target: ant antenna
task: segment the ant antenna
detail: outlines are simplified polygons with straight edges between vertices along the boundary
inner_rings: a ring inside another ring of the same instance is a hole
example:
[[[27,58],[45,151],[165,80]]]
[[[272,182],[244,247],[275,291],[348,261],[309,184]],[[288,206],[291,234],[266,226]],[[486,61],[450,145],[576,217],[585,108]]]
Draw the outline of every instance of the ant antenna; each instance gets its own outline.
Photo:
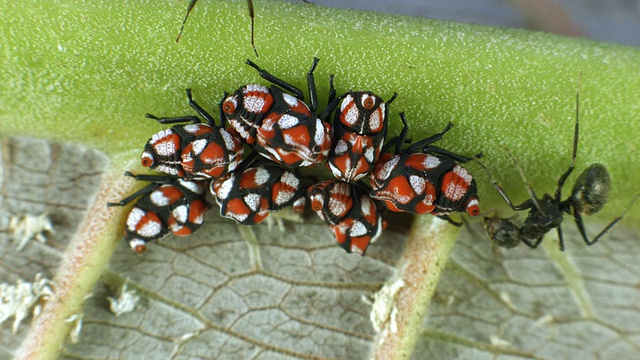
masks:
[[[513,162],[520,175],[529,194],[535,206],[542,214],[546,216],[539,203],[536,195],[529,181],[526,177],[520,165],[514,156],[511,152],[508,147],[504,146],[505,150]]]
[[[249,15],[251,19],[251,44],[254,51],[256,57],[259,57],[255,44],[254,37],[254,23],[255,15],[253,3],[253,0],[247,0]],[[175,39],[177,44],[181,38],[186,23],[189,16],[197,1],[198,0],[191,0],[188,6],[186,14],[184,18],[177,38]]]
[[[255,45],[254,36],[254,30],[255,26],[254,25],[255,15],[253,3],[253,0],[247,0],[249,14],[251,21],[251,44],[257,59],[259,56]]]
[[[563,175],[559,178],[558,182],[558,186],[555,195],[555,200],[560,203],[561,200],[561,194],[562,188],[565,182],[574,169],[575,165],[575,160],[577,156],[578,145],[579,139],[579,96],[581,88],[582,76],[582,72],[580,72],[578,83],[576,91],[576,110],[574,131],[574,135],[572,155],[572,160],[570,165]]]
[[[194,7],[197,1],[198,0],[191,0],[189,5],[185,16],[180,29],[179,34],[176,40],[176,43],[178,43],[182,35],[184,27],[188,18],[190,13]]]

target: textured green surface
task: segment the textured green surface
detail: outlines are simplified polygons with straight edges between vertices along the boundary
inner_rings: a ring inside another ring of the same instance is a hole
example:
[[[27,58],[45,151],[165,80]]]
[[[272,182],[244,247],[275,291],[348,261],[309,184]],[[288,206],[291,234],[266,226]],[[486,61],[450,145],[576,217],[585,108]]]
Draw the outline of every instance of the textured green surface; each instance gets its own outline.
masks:
[[[305,5],[268,2],[258,8],[256,41],[260,54],[259,65],[304,88],[304,76],[314,55],[322,59],[315,75],[321,97],[326,93],[328,73],[335,73],[337,90],[370,89],[387,98],[396,90],[400,95],[392,107],[391,134],[400,130],[397,112],[406,111],[416,139],[441,129],[450,120],[456,127],[440,145],[468,155],[483,150],[486,162],[518,202],[525,199],[524,188],[501,146],[508,145],[520,160],[538,192],[552,192],[555,180],[569,162],[577,78],[583,70],[581,139],[577,171],[594,161],[605,163],[612,173],[613,197],[603,213],[607,218],[619,212],[629,195],[637,190],[634,184],[639,175],[637,144],[640,86],[640,53],[639,49],[517,30],[508,30],[370,13],[343,11]],[[134,163],[145,140],[161,126],[143,118],[146,111],[161,115],[191,114],[182,89],[193,86],[196,98],[213,111],[223,91],[232,91],[242,84],[258,81],[257,73],[242,63],[253,54],[249,41],[249,24],[245,2],[204,1],[196,6],[181,43],[174,43],[180,17],[186,4],[171,2],[93,3],[66,1],[58,2],[4,2],[0,7],[5,19],[0,27],[0,38],[3,43],[0,91],[0,133],[31,135],[84,142],[106,152],[119,162]],[[485,209],[503,205],[475,165],[469,165],[478,176]],[[627,218],[640,220],[640,211],[633,211]]]

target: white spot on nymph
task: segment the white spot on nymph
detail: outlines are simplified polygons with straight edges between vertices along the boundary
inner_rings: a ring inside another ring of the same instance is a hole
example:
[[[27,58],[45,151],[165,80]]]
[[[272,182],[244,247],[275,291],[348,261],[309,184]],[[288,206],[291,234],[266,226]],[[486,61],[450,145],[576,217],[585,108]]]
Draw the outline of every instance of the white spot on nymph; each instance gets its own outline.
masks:
[[[266,147],[266,148],[262,150],[267,150],[267,154],[271,154],[272,158],[275,159],[276,163],[277,162],[283,163],[282,158],[278,152],[277,151],[277,150],[271,147]],[[285,142],[287,138],[287,136],[286,135],[285,138]],[[267,155],[266,157],[268,157]]]
[[[246,96],[244,99],[243,105],[245,109],[249,112],[256,113],[262,112],[263,108],[265,104],[264,98],[255,96]]]
[[[145,215],[146,213],[145,211],[137,207],[133,207],[128,215],[126,223],[128,231],[134,232],[136,231],[136,227],[137,225]]]
[[[376,229],[377,229],[375,234],[371,237],[370,243],[375,243],[382,233],[383,227],[383,220],[381,216],[378,216],[378,221]]]
[[[162,224],[158,222],[154,221],[147,221],[137,232],[138,234],[144,237],[153,237],[161,233],[162,229]]]
[[[282,190],[278,192],[278,193],[275,200],[276,205],[282,205],[291,200],[295,194],[294,192]]]
[[[375,130],[377,130],[382,127],[381,124],[382,118],[381,120],[382,115],[381,111],[378,109],[372,113],[369,117],[368,120],[370,129]]]
[[[340,155],[344,154],[348,149],[347,142],[342,139],[341,139],[337,142],[334,153],[339,156]]]
[[[260,195],[256,194],[249,194],[244,196],[244,201],[251,210],[255,212],[258,211],[260,203]]]
[[[375,148],[371,147],[367,147],[364,154],[365,158],[369,164],[372,164],[374,162]]]
[[[358,110],[355,106],[351,106],[344,115],[344,118],[347,123],[352,125],[356,123],[360,114]]]
[[[193,133],[197,132],[200,128],[201,126],[205,126],[201,124],[189,124],[184,126],[183,128],[186,132]]]
[[[205,149],[208,143],[207,139],[200,139],[192,141],[192,145],[193,152],[196,156],[198,155]]]
[[[156,167],[156,170],[162,172],[172,175],[177,175],[178,171],[177,169],[166,165],[158,165],[160,166]]]
[[[229,212],[228,212],[224,215],[220,214],[224,217],[229,218],[236,220],[238,222],[242,222],[246,220],[248,218],[249,214],[237,214]]]
[[[423,163],[424,167],[428,169],[430,169],[438,167],[441,163],[440,159],[436,157],[431,155],[427,155],[424,160]]]
[[[131,249],[136,250],[137,247],[139,246],[143,246],[146,244],[142,239],[134,238],[129,241],[129,245]]]
[[[461,199],[465,194],[466,193],[466,189],[457,185],[457,184],[451,182],[447,184],[447,186],[445,190],[445,196],[453,201],[457,201]]]
[[[153,145],[153,147],[157,154],[161,156],[170,156],[175,154],[175,150],[176,146],[173,140],[167,140],[165,141],[159,142]]]
[[[333,175],[337,178],[343,178],[343,175],[341,170],[335,166],[334,165],[332,162],[328,162],[329,167]]]
[[[225,148],[230,151],[231,151],[235,150],[237,146],[236,142],[234,138],[229,132],[224,129],[220,129],[220,134],[223,139],[225,144]]]
[[[452,171],[463,179],[468,185],[472,183],[471,182],[473,178],[472,176],[466,169],[459,165],[455,165]]]
[[[345,111],[343,110],[354,101],[353,97],[350,93],[349,95],[345,96],[341,104],[340,112]]]
[[[163,140],[164,138],[169,136],[173,134],[173,131],[170,129],[164,129],[152,135],[151,140],[150,138],[149,143],[152,145],[159,141]]]
[[[316,127],[314,136],[314,140],[317,145],[322,145],[324,142],[325,134],[324,130],[325,130],[323,123],[320,119],[316,119]]]
[[[296,175],[291,172],[287,171],[286,171],[282,174],[281,179],[281,181],[287,185],[295,189],[297,189],[299,185],[300,182]]]
[[[367,234],[367,230],[365,225],[361,222],[359,221],[355,221],[351,227],[349,233],[350,236],[354,237],[359,236],[363,236]]]
[[[216,193],[216,197],[220,199],[227,199],[231,190],[233,189],[233,184],[235,179],[235,175],[233,173],[230,177],[223,182]]]
[[[244,90],[243,93],[246,94],[250,92],[258,92],[269,93],[269,89],[265,86],[258,84],[249,84],[247,85],[246,85]]]
[[[339,215],[340,214],[346,210],[346,205],[343,201],[337,200],[334,198],[332,196],[329,200],[329,204],[328,204],[330,212],[335,215]]]
[[[169,198],[166,197],[162,191],[153,191],[150,195],[150,199],[152,202],[154,204],[161,207],[169,204]]]
[[[261,168],[258,168],[255,174],[254,182],[256,185],[260,185],[264,184],[268,182],[270,178],[270,172],[264,168],[260,167]]]
[[[204,221],[205,212],[201,212],[197,217],[192,220],[193,224],[201,225]]]
[[[204,190],[202,186],[196,182],[182,179],[179,179],[179,184],[191,192],[197,194],[203,194]]]
[[[411,186],[411,187],[416,194],[419,195],[423,194],[426,184],[426,180],[420,176],[412,175],[409,178],[409,182]]]
[[[186,224],[188,220],[188,206],[183,204],[173,209],[172,214],[177,221],[182,224]]]
[[[400,156],[394,156],[394,157],[387,161],[380,167],[378,172],[375,177],[381,178],[379,179],[385,180],[389,177],[391,173],[396,167],[400,159]]]
[[[299,121],[297,117],[287,114],[283,114],[278,121],[278,126],[279,124],[280,128],[284,130],[289,129],[299,124]]]
[[[371,212],[373,205],[371,200],[370,200],[368,196],[364,195],[361,198],[361,209],[364,215],[367,216],[371,214]]]
[[[289,94],[283,93],[283,98],[284,100],[289,106],[293,107],[297,105],[299,101],[298,100],[297,98]]]

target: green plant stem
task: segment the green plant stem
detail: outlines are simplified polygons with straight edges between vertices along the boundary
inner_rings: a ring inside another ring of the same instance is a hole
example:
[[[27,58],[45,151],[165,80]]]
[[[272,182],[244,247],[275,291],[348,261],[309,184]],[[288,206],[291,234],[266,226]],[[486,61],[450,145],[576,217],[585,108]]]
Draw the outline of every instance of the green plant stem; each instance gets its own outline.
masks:
[[[373,359],[405,359],[409,358],[422,328],[423,319],[440,277],[461,228],[452,226],[431,216],[421,216],[415,218],[406,248],[397,265],[397,272],[394,279],[401,279],[404,285],[390,305],[395,312],[380,331],[375,341]]]

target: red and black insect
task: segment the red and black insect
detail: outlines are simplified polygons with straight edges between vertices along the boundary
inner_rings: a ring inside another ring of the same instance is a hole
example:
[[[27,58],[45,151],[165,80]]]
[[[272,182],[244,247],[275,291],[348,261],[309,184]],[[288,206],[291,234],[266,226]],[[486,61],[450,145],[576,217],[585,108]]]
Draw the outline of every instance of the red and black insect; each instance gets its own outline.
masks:
[[[383,207],[376,201],[370,198],[368,194],[369,190],[362,185],[335,180],[328,180],[311,186],[307,191],[307,195],[311,203],[311,207],[329,226],[340,246],[349,253],[353,252],[364,255],[369,245],[377,240],[387,223],[382,219]]]
[[[247,225],[254,225],[260,223],[267,218],[270,212],[275,212],[292,205],[295,212],[303,213],[305,205],[305,189],[300,178],[294,173],[281,167],[274,163],[266,161],[253,162],[249,157],[238,169],[214,180],[211,184],[210,189],[220,207],[220,215],[234,220],[240,224]]]
[[[221,112],[246,143],[250,145],[261,155],[276,162],[290,167],[311,166],[323,161],[328,155],[332,146],[331,125],[324,121],[333,111],[337,105],[337,98],[321,113],[316,116],[317,97],[313,72],[319,60],[315,57],[312,66],[307,75],[307,79],[310,97],[310,105],[305,104],[303,95],[301,90],[263,70],[248,59],[247,64],[256,69],[261,77],[274,84],[269,87],[256,84],[245,85],[232,94],[225,94],[220,106]]]
[[[163,175],[135,175],[127,171],[124,175],[133,177],[137,180],[152,182],[150,184],[117,203],[108,203],[107,206],[124,206],[137,199],[135,206],[128,213],[125,226],[125,239],[133,250],[140,254],[145,252],[147,243],[161,238],[171,233],[177,236],[187,236],[198,230],[204,222],[204,215],[211,208],[205,197],[205,182],[173,178]]]
[[[225,129],[225,120],[221,118],[221,127],[216,126],[214,118],[192,99],[191,89],[186,89],[190,106],[209,123],[204,125],[197,116],[187,116],[171,118],[159,118],[150,114],[145,115],[163,124],[171,124],[188,122],[189,124],[176,125],[169,129],[162,130],[154,135],[149,139],[141,156],[142,165],[175,176],[188,179],[203,179],[221,176],[234,169],[242,160],[244,153],[243,145],[234,129]]]
[[[379,157],[386,137],[388,120],[389,105],[398,94],[393,95],[391,99],[386,102],[372,92],[361,92],[350,92],[343,95],[339,111],[336,112],[333,125],[334,144],[328,160],[328,167],[336,178],[349,182],[355,182],[370,173]]]
[[[408,127],[404,113],[400,113],[404,126],[400,135],[387,143],[380,158],[372,172],[371,181],[372,188],[371,197],[382,201],[389,210],[396,212],[404,212],[416,214],[423,214],[430,213],[458,226],[462,225],[451,219],[448,215],[453,212],[466,212],[472,216],[476,216],[480,213],[475,179],[467,170],[458,164],[467,162],[482,155],[480,153],[471,158],[453,153],[430,144],[440,140],[453,126],[450,122],[443,131],[413,144],[405,150],[401,150],[408,132]],[[395,154],[386,152],[392,145],[396,145]]]
[[[583,240],[587,246],[593,245],[610,229],[618,222],[631,207],[639,195],[635,196],[628,208],[619,216],[613,220],[594,238],[590,241],[585,229],[582,214],[589,215],[597,213],[607,203],[610,186],[610,178],[608,172],[602,164],[592,164],[580,174],[573,187],[570,196],[562,201],[562,189],[566,181],[574,169],[578,146],[579,134],[579,93],[576,93],[576,115],[571,163],[568,168],[559,178],[554,196],[545,193],[542,198],[538,198],[533,189],[529,184],[519,164],[509,150],[505,148],[520,174],[530,195],[529,199],[518,205],[514,205],[504,189],[496,182],[487,168],[479,162],[486,172],[494,186],[508,205],[515,211],[529,211],[528,216],[520,227],[510,218],[503,218],[496,216],[484,217],[485,231],[490,239],[498,246],[512,248],[522,242],[532,248],[537,248],[546,234],[553,229],[557,230],[560,251],[564,251],[565,247],[561,225],[564,218],[564,213],[572,215]]]

